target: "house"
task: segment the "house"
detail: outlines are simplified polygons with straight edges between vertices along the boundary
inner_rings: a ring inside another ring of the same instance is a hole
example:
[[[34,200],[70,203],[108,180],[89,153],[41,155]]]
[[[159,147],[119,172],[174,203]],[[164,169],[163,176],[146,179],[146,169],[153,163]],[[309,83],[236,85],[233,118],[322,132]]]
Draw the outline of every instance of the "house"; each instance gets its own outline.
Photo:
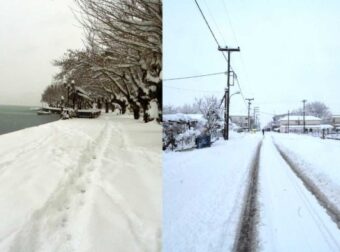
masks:
[[[304,128],[304,117],[300,115],[291,115],[290,117],[286,116],[279,119],[280,127],[280,132],[291,132],[302,133]],[[325,129],[329,131],[333,126],[325,124],[321,124],[321,119],[317,117],[313,116],[305,116],[305,127],[307,132],[319,132]]]
[[[280,127],[280,119],[286,116],[288,114],[281,114],[273,116],[273,119],[271,123],[270,124],[267,128],[269,128],[273,131],[278,131]]]
[[[340,115],[333,115],[331,119],[331,123],[333,127],[337,130],[340,130]]]
[[[230,117],[230,121],[238,126],[244,130],[248,130],[248,116],[244,115],[231,115]],[[253,118],[251,117],[250,117],[250,122],[251,126],[253,122]]]

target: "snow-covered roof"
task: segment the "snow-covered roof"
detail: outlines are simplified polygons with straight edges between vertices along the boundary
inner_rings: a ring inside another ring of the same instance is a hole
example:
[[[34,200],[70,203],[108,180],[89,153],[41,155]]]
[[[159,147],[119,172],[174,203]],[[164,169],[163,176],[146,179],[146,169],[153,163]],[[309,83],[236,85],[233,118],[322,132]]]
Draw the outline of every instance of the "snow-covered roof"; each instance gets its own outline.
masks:
[[[301,121],[303,120],[303,116],[297,115],[291,115],[293,116],[289,116],[289,119],[290,121],[295,120],[301,120]],[[321,119],[317,117],[313,116],[305,116],[305,120],[314,121],[320,121]],[[288,116],[286,116],[280,119],[278,120],[281,121],[288,121]]]
[[[206,121],[203,116],[202,114],[188,114],[179,113],[175,114],[163,114],[163,121],[182,121],[186,122],[195,121]]]
[[[310,128],[325,129],[331,129],[334,127],[331,125],[325,124],[321,124],[319,125],[306,125],[306,128]],[[301,125],[290,125],[289,128],[302,128],[305,126]],[[285,125],[280,127],[284,127],[286,128],[289,126]]]
[[[75,86],[75,90],[76,90],[82,93],[86,94],[89,92],[87,92],[82,88],[77,86],[76,88]]]
[[[249,117],[246,115],[230,115],[230,117]]]
[[[320,127],[322,129],[331,129],[334,127],[331,125],[325,124],[321,124]]]
[[[83,93],[78,93],[78,95],[88,100],[92,101],[92,99],[87,95]]]

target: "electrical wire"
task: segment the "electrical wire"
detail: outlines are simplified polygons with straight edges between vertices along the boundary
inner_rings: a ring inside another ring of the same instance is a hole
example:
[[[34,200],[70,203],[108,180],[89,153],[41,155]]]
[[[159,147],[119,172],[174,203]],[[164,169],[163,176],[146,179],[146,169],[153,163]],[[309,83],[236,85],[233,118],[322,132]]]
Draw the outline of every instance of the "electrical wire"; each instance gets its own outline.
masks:
[[[221,47],[217,39],[208,22],[200,6],[197,1],[198,0],[194,0],[204,20],[209,29],[209,30],[215,41],[219,49]],[[241,88],[239,82],[237,81],[240,93],[243,99],[245,106],[247,106],[247,104]],[[226,56],[222,50],[222,54],[224,58],[228,65],[228,60]],[[235,71],[231,68],[233,67],[230,67],[232,71]]]
[[[173,81],[186,79],[197,78],[212,76],[224,74],[227,74],[227,72],[219,72],[215,73],[211,73],[198,75],[187,76],[183,77],[179,77],[171,78],[163,79],[163,81]]]
[[[222,4],[226,14],[227,20],[231,29],[233,37],[234,37],[236,44],[239,44],[236,34],[234,27],[233,29],[233,24],[232,24],[230,15],[226,5],[225,0],[221,0],[222,2]],[[249,84],[249,75],[246,66],[244,62],[243,55],[242,57],[243,53],[241,52],[240,51],[240,56],[242,67],[243,67],[246,79],[246,80]],[[253,90],[252,90],[251,86],[249,86],[251,90],[249,91],[254,94]]]
[[[207,9],[208,13],[216,28],[218,32],[224,43],[225,44],[227,44],[225,39],[220,29],[219,30],[219,26],[218,26],[216,21],[206,1],[207,0],[203,0],[204,3]]]
[[[180,90],[191,91],[201,92],[212,93],[221,93],[221,91],[213,90],[208,90],[192,89],[184,88],[174,87],[166,85],[163,85],[163,87],[174,89]]]

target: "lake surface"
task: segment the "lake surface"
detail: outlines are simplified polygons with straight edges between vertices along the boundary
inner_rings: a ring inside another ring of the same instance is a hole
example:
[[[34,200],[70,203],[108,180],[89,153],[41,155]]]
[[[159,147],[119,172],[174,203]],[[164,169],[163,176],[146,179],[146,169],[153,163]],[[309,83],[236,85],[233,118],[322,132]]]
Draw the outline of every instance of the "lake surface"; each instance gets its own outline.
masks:
[[[15,131],[26,128],[43,124],[58,120],[61,116],[57,114],[47,115],[37,115],[37,107],[23,106],[0,105],[0,135],[3,134]]]

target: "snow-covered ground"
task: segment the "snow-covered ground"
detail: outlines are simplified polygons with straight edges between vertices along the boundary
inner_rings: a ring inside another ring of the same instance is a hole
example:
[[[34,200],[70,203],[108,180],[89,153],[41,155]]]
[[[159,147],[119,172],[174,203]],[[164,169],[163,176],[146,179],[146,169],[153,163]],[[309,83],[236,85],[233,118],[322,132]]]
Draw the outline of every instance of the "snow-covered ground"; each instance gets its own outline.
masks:
[[[259,205],[258,207],[260,220],[258,226],[258,239],[260,251],[340,251],[340,231],[326,211],[318,202],[316,198],[307,190],[303,183],[295,174],[279,153],[274,144],[270,135],[266,135],[261,148],[259,174]],[[297,146],[309,144],[304,148],[315,148],[315,144],[308,142],[308,138],[297,138],[293,136],[287,138],[285,134],[282,136],[275,136],[274,139],[280,138],[283,141],[291,139],[290,148],[295,149]]]
[[[229,141],[220,140],[209,148],[183,152],[168,152],[163,155],[163,251],[170,252],[205,251],[231,251],[234,242],[236,231],[240,218],[242,205],[252,160],[255,155],[256,148],[262,137],[258,135],[247,135],[234,133]]]
[[[340,141],[335,140],[323,139],[308,136],[293,134],[273,134],[274,141],[293,161],[297,166],[301,173],[313,181],[315,184],[340,211]]]
[[[32,252],[61,251],[160,251],[161,244],[161,127],[153,122],[145,124],[126,117],[110,115],[104,115],[97,119],[75,119],[55,122],[7,134],[0,136],[0,251]]]
[[[170,152],[164,153],[163,160],[164,169],[163,174],[163,227],[164,251],[232,251],[240,231],[240,218],[246,219],[242,211],[246,203],[245,194],[249,181],[252,162],[256,152],[256,147],[262,138],[262,145],[260,153],[255,210],[255,215],[251,212],[254,219],[245,225],[255,225],[255,234],[249,236],[258,251],[340,251],[340,229],[337,225],[330,205],[320,202],[301,179],[307,177],[327,199],[331,201],[335,206],[339,206],[340,184],[340,141],[318,139],[314,137],[291,134],[266,133],[265,138],[260,134],[244,134],[236,135],[228,142],[221,141],[217,142],[210,148],[185,152]],[[275,144],[294,162],[294,168],[289,165],[281,155]],[[294,172],[298,168],[298,175]],[[256,191],[251,188],[250,192]],[[334,214],[339,218],[338,213]]]

